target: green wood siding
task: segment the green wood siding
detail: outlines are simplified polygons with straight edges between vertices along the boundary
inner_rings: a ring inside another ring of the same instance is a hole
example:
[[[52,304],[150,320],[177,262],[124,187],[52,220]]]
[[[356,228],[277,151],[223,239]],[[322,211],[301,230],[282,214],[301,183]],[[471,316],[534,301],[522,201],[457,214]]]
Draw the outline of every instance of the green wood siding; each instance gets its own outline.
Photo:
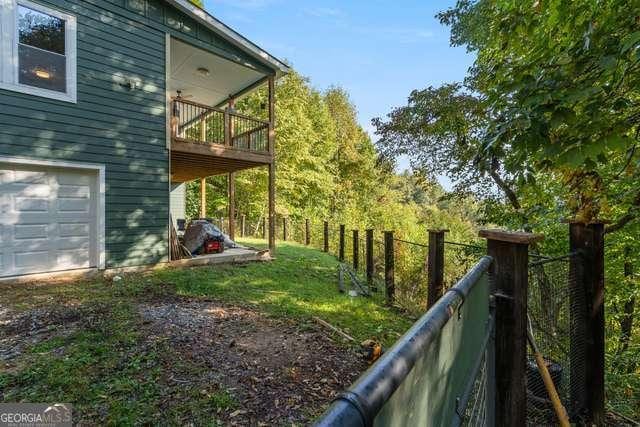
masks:
[[[77,42],[77,105],[0,89],[0,155],[30,158],[104,164],[106,168],[106,246],[108,267],[132,266],[159,262],[167,260],[167,227],[169,211],[168,156],[165,135],[165,31],[161,23],[149,24],[150,20],[126,9],[116,1],[68,0],[37,0],[42,4],[75,15],[78,23]],[[141,82],[140,87],[130,91],[118,83],[132,78]]]

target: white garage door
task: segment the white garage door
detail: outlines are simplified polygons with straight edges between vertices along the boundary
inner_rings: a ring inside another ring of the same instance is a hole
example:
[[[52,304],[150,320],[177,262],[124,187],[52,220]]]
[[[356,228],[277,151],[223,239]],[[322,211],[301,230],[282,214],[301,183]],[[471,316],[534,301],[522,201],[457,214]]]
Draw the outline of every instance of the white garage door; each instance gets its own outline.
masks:
[[[97,263],[97,214],[96,175],[89,172],[64,169],[41,167],[18,166],[0,163],[0,277],[94,267]]]

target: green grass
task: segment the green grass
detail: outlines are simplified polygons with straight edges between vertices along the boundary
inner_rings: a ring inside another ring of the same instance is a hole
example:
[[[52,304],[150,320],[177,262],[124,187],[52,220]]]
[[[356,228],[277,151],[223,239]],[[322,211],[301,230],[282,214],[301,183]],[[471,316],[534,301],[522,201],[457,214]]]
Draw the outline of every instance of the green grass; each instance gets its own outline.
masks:
[[[411,325],[411,321],[383,304],[383,296],[353,298],[337,292],[337,262],[332,256],[294,243],[280,243],[275,262],[179,269],[166,268],[151,272],[125,275],[122,281],[115,283],[102,278],[61,284],[41,284],[7,286],[3,291],[3,303],[18,311],[41,307],[51,308],[79,307],[82,316],[77,329],[70,334],[57,336],[28,347],[14,366],[0,364],[0,401],[46,402],[56,401],[73,403],[82,421],[90,423],[96,420],[112,425],[123,425],[153,423],[162,413],[169,424],[217,424],[216,415],[221,411],[232,411],[239,405],[232,392],[213,382],[189,386],[174,383],[167,376],[168,366],[182,378],[200,377],[208,368],[176,356],[176,350],[161,339],[150,342],[141,334],[141,321],[135,306],[142,302],[175,295],[196,299],[202,298],[251,307],[272,317],[296,323],[302,328],[316,326],[313,317],[317,316],[347,332],[359,341],[376,337],[388,346]],[[261,242],[248,240],[244,244],[259,246]]]
[[[384,306],[382,291],[370,298],[362,297],[353,298],[337,292],[337,260],[332,256],[296,243],[279,243],[275,262],[238,266],[207,267],[187,270],[164,270],[156,274],[157,279],[175,284],[177,293],[186,296],[212,297],[226,302],[252,305],[275,317],[311,321],[314,315],[340,328],[358,340],[377,338],[386,345],[393,343],[410,325],[411,321],[401,315],[395,310]],[[257,247],[262,241],[245,239],[242,243]]]

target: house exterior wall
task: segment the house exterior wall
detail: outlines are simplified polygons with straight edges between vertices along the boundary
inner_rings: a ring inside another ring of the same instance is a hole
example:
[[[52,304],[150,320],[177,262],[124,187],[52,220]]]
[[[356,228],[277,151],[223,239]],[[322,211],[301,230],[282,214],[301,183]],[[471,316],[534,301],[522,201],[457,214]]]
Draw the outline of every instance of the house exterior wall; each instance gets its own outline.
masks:
[[[105,214],[106,234],[106,267],[121,267],[166,262],[168,253],[169,183],[169,163],[166,143],[165,42],[167,33],[218,54],[249,61],[247,57],[184,15],[160,0],[33,0],[38,3],[77,16],[77,104],[9,91],[0,90],[0,155],[33,159],[100,164],[105,166],[106,192]],[[128,81],[137,81],[135,90],[125,87]]]

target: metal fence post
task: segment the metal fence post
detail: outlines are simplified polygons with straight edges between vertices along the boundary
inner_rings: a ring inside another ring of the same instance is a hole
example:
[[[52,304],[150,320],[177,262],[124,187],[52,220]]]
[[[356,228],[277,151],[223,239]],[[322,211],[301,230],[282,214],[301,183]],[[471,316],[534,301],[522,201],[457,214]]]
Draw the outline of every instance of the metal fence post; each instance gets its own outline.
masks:
[[[443,294],[444,288],[444,267],[445,233],[449,230],[429,230],[428,256],[427,260],[428,286],[427,310],[433,306],[440,298]]]
[[[488,253],[493,259],[490,272],[495,301],[495,369],[496,375],[495,416],[496,426],[505,427],[526,425],[527,397],[526,393],[527,333],[528,251],[530,244],[542,238],[542,236],[527,233],[507,232],[499,230],[481,230],[479,236],[488,239]]]
[[[305,219],[305,243],[307,246],[310,245],[311,241],[310,221],[309,219]]]
[[[323,235],[324,243],[323,248],[324,252],[328,253],[329,251],[329,223],[328,221],[324,221],[323,228]]]
[[[374,229],[367,229],[366,232],[366,279],[369,286],[373,285],[374,268],[375,270],[374,261],[374,247],[373,249],[374,241]]]
[[[344,262],[345,256],[345,225],[340,225],[339,230],[339,260],[340,262]]]
[[[394,265],[394,235],[393,231],[385,231],[384,234],[385,262],[385,284],[387,305],[392,305],[394,301],[395,288]]]
[[[604,346],[604,225],[600,223],[585,224],[581,223],[570,223],[570,251],[580,254],[571,258],[570,270],[573,280],[570,280],[570,390],[572,413],[579,415],[586,416],[588,425],[604,425],[604,371],[605,367]]]
[[[359,267],[359,230],[353,230],[353,242],[352,246],[353,252],[353,267],[355,272],[357,272]]]

